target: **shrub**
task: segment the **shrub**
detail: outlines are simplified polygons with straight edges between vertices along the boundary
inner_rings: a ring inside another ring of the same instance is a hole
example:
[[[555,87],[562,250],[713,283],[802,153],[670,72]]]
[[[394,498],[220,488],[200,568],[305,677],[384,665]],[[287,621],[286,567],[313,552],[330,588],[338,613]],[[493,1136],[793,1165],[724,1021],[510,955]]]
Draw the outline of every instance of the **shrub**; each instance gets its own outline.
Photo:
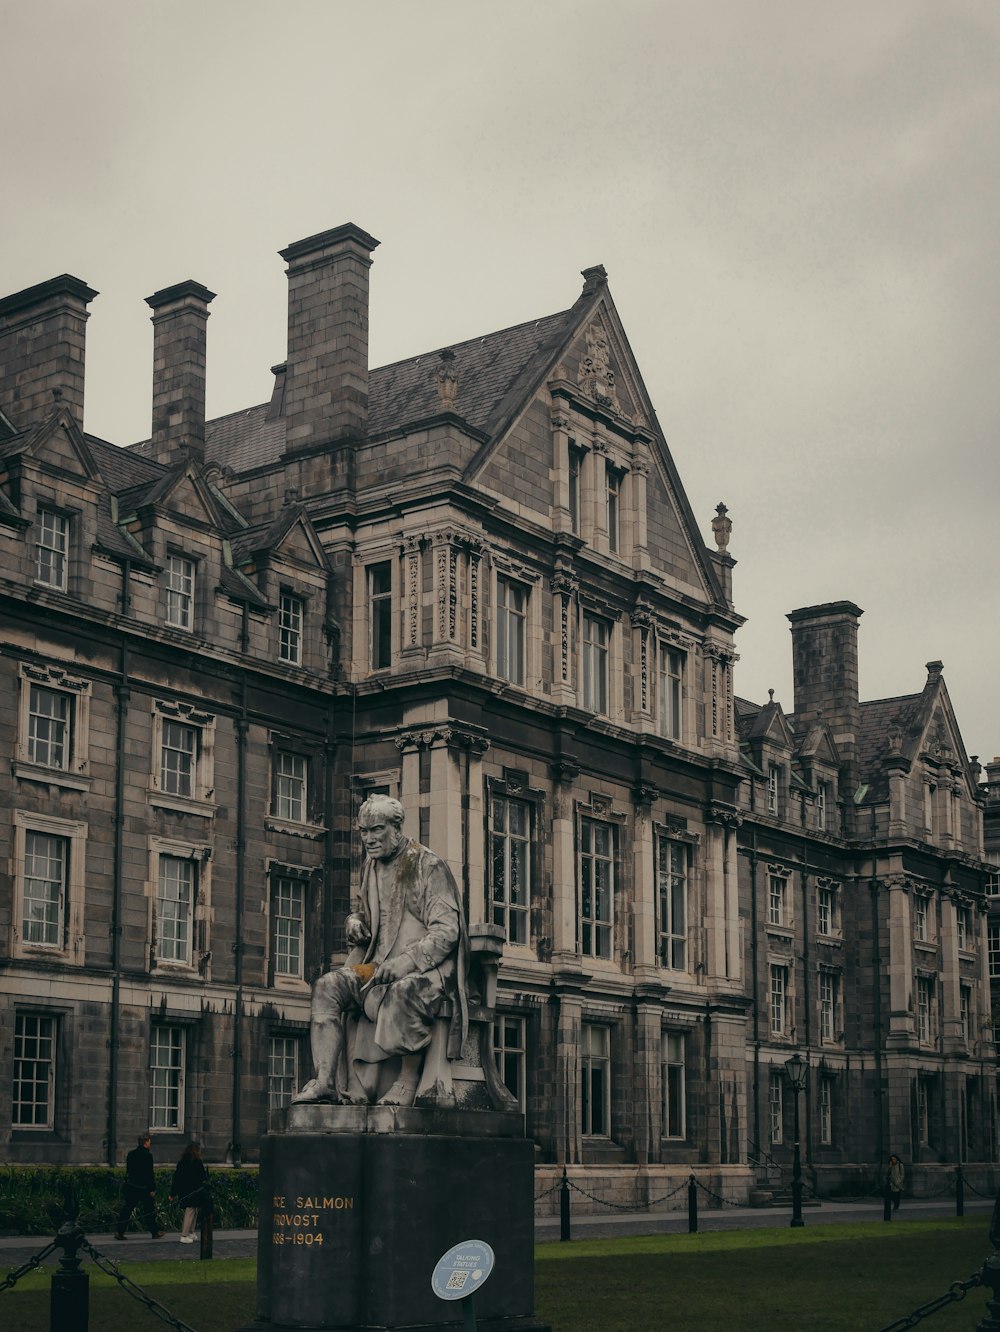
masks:
[[[113,1232],[122,1201],[125,1172],[123,1168],[91,1167],[4,1166],[0,1168],[0,1234],[53,1235],[66,1218],[76,1213],[82,1230],[88,1234]],[[258,1213],[258,1173],[256,1168],[209,1168],[209,1185],[213,1202],[214,1223],[217,1228],[236,1229],[256,1228]],[[183,1208],[167,1202],[174,1166],[162,1166],[155,1169],[157,1217],[165,1229],[179,1229]]]

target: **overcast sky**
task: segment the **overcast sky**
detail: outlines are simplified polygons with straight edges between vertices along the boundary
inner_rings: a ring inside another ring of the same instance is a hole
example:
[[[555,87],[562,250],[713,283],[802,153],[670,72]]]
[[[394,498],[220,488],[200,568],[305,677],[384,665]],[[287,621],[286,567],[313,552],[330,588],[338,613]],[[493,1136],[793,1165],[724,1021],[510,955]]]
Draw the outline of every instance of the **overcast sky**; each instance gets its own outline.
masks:
[[[717,502],[730,506],[737,608],[749,619],[739,636],[738,693],[793,706],[787,610],[847,598],[865,609],[860,632],[862,698],[917,692],[928,660],[940,658],[969,753],[1000,755],[996,538],[1000,193],[1000,9],[995,0],[614,0],[367,0],[196,0],[38,0],[5,7],[2,294],[68,271],[98,289],[88,327],[86,429],[122,445],[149,435],[151,340],[147,294],[190,276],[218,293],[209,323],[208,408],[212,417],[268,398],[271,365],[285,357],[286,280],[278,248],[348,220],[380,238],[372,272],[371,357],[374,366],[569,307],[580,291],[580,269],[601,263],[706,541]]]

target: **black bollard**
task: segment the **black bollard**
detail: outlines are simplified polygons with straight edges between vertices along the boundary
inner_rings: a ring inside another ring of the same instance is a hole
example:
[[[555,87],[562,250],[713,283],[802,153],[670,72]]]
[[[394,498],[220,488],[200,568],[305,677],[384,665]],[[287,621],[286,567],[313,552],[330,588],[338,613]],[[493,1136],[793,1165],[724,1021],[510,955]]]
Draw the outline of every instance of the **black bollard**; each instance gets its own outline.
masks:
[[[961,1166],[959,1165],[956,1172],[956,1217],[964,1217],[964,1181],[963,1172]]]
[[[561,1185],[560,1200],[560,1241],[569,1241],[571,1237],[570,1208],[570,1197],[568,1177],[565,1166],[564,1168]]]
[[[81,1260],[76,1253],[85,1236],[74,1219],[64,1222],[55,1238],[56,1245],[63,1250],[59,1269],[52,1274],[50,1297],[50,1332],[89,1332],[89,1275],[81,1269]]]
[[[697,1233],[698,1229],[698,1214],[697,1191],[695,1176],[692,1173],[689,1178],[688,1191],[688,1227],[689,1233]]]
[[[890,1190],[887,1183],[884,1189],[884,1200],[883,1221],[892,1221],[892,1199]]]
[[[210,1260],[213,1256],[213,1213],[210,1207],[202,1211],[201,1217],[200,1240],[200,1260]]]

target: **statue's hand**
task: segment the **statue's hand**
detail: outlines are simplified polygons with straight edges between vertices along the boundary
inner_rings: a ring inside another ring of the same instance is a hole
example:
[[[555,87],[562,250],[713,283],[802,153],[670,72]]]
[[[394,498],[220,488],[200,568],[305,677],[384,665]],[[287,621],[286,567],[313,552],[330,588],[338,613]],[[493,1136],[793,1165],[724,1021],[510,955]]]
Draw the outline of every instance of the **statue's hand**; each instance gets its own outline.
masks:
[[[409,956],[403,954],[393,958],[387,959],[380,964],[372,979],[372,985],[385,985],[401,979],[416,971],[416,965]]]
[[[352,914],[347,917],[345,924],[345,938],[348,945],[355,946],[366,944],[370,939],[370,934],[363,920],[360,916]]]

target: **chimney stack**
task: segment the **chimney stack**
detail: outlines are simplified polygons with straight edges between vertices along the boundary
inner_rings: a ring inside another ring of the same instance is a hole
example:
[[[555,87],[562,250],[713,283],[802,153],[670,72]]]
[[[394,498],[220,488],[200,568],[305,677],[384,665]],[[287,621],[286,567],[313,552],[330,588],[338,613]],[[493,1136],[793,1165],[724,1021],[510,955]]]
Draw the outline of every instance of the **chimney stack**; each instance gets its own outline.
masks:
[[[286,262],[289,285],[287,370],[285,392],[286,452],[297,452],[333,442],[363,438],[368,428],[368,344],[370,255],[379,242],[355,225],[350,223],[294,243],[279,253]]]
[[[801,736],[813,724],[827,724],[842,758],[849,764],[853,762],[860,721],[858,655],[858,622],[863,611],[852,602],[842,601],[798,609],[786,615],[791,624],[793,660],[794,709],[796,732]]]
[[[98,293],[81,280],[66,274],[0,299],[0,408],[18,430],[25,430],[50,417],[59,406],[67,407],[82,429],[84,413],[85,327],[88,317],[87,306]]]
[[[151,439],[157,461],[172,466],[187,457],[200,464],[204,462],[205,424],[206,332],[209,304],[216,294],[191,279],[156,292],[145,300],[153,311],[151,318],[154,330]]]

